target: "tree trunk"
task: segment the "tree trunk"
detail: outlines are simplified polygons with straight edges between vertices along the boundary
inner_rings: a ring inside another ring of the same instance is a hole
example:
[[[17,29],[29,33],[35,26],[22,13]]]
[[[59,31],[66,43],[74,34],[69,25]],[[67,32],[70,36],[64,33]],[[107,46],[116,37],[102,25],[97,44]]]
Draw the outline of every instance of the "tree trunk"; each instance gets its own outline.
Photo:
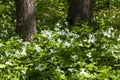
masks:
[[[36,32],[36,21],[34,9],[34,0],[15,0],[16,8],[16,17],[17,21],[16,28],[16,33],[20,35],[23,39],[25,41],[32,41],[34,36],[35,36]]]
[[[78,25],[79,24],[79,20],[82,21],[87,21],[90,25],[92,23],[93,15],[93,1],[91,0],[71,0],[69,1],[70,5],[67,19],[70,25]]]

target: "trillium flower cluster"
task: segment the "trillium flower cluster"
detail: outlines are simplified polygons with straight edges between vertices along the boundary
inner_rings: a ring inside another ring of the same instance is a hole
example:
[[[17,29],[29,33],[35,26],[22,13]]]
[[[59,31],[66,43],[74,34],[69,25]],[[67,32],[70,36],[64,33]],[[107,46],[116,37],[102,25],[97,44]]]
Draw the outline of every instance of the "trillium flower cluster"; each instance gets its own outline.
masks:
[[[107,30],[103,32],[103,35],[109,38],[113,36],[114,36],[114,32],[112,31],[115,29],[111,28],[108,28]]]

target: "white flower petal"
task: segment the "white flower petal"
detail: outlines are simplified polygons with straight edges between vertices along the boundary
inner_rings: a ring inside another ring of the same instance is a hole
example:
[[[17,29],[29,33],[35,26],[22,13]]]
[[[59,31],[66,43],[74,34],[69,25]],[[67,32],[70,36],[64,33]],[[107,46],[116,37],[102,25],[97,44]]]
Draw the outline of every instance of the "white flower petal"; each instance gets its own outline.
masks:
[[[14,65],[10,62],[8,61],[4,63],[7,65],[13,66],[11,65]]]

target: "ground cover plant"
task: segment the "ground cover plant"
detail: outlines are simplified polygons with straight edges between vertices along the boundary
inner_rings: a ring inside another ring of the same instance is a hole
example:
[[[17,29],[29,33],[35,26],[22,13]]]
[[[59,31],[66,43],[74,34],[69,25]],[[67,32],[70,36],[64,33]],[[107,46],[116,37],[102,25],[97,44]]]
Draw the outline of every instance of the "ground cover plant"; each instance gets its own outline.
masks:
[[[100,1],[97,0],[93,3],[95,4],[94,17],[94,21],[92,25],[90,26],[83,22],[81,26],[69,26],[65,19],[67,15],[68,4],[67,1],[61,0],[54,0],[56,1],[50,0],[36,0],[35,4],[36,8],[37,22],[37,35],[34,41],[32,42],[24,42],[15,32],[15,23],[16,21],[14,11],[15,13],[14,3],[12,0],[10,1],[0,1],[0,57],[0,80],[119,80],[120,78],[120,27],[120,1],[116,0],[112,0],[109,8],[104,7],[106,0]]]

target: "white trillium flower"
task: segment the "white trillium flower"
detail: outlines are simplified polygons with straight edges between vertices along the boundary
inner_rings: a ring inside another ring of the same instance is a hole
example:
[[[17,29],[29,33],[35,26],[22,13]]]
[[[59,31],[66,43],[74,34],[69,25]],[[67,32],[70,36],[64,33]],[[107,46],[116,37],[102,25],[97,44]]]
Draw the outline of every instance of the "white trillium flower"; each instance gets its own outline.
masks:
[[[52,49],[50,49],[50,53],[54,53],[54,50]]]
[[[68,22],[65,22],[65,25],[68,25]]]
[[[90,43],[94,43],[96,40],[94,35],[92,33],[91,35],[90,33],[88,42]]]
[[[73,68],[69,68],[68,71],[73,72],[75,70]]]
[[[70,47],[72,45],[66,41],[63,45],[67,47]]]
[[[81,75],[88,76],[88,73],[84,71],[86,70],[82,69],[80,73]]]
[[[89,58],[93,57],[92,56],[92,53],[90,51],[89,53],[85,55]]]
[[[23,47],[22,50],[21,55],[26,55],[26,47]]]
[[[58,22],[54,24],[56,25],[54,26],[60,26],[60,23]]]
[[[41,31],[43,37],[48,37],[49,39],[54,36],[52,32],[53,31],[43,30],[45,31]]]
[[[14,55],[15,55],[15,57],[19,56],[20,53],[17,49]]]
[[[0,47],[4,46],[4,44],[0,43]]]
[[[120,37],[116,40],[119,41],[120,41]]]
[[[57,71],[63,73],[65,72],[61,70],[59,65],[56,70]]]
[[[23,44],[26,46],[31,42],[24,42]]]
[[[26,71],[24,70],[20,71],[23,73],[21,74],[26,74]]]
[[[10,52],[5,52],[6,56],[9,56],[10,54]]]
[[[77,58],[77,55],[72,55],[70,56],[74,59]]]
[[[59,36],[60,35],[66,35],[67,33],[63,30],[57,32]]]
[[[39,64],[36,68],[35,66],[35,70],[37,70],[42,71],[42,67],[41,69],[42,64]]]
[[[44,64],[39,64],[39,65],[35,67],[35,70],[43,71],[46,67],[46,65]]]
[[[59,31],[60,29],[56,27],[55,26],[54,30]]]
[[[109,38],[111,37],[111,34],[109,32],[105,31],[104,33],[103,31],[103,35]]]
[[[59,37],[57,40],[59,43],[62,42],[62,41]]]
[[[35,50],[38,52],[40,52],[41,48],[36,44],[35,46]]]
[[[26,68],[22,70],[21,69],[22,74],[26,74],[27,70],[27,68]]]
[[[118,36],[117,41],[120,41],[120,34],[119,37]]]
[[[103,35],[109,38],[112,36],[114,36],[114,33],[112,32],[113,28],[107,28],[109,29],[104,32],[103,31]]]
[[[14,65],[10,62],[8,61],[4,63],[7,65],[13,66],[11,65]]]
[[[20,53],[17,49],[15,53],[16,54],[20,54]]]

